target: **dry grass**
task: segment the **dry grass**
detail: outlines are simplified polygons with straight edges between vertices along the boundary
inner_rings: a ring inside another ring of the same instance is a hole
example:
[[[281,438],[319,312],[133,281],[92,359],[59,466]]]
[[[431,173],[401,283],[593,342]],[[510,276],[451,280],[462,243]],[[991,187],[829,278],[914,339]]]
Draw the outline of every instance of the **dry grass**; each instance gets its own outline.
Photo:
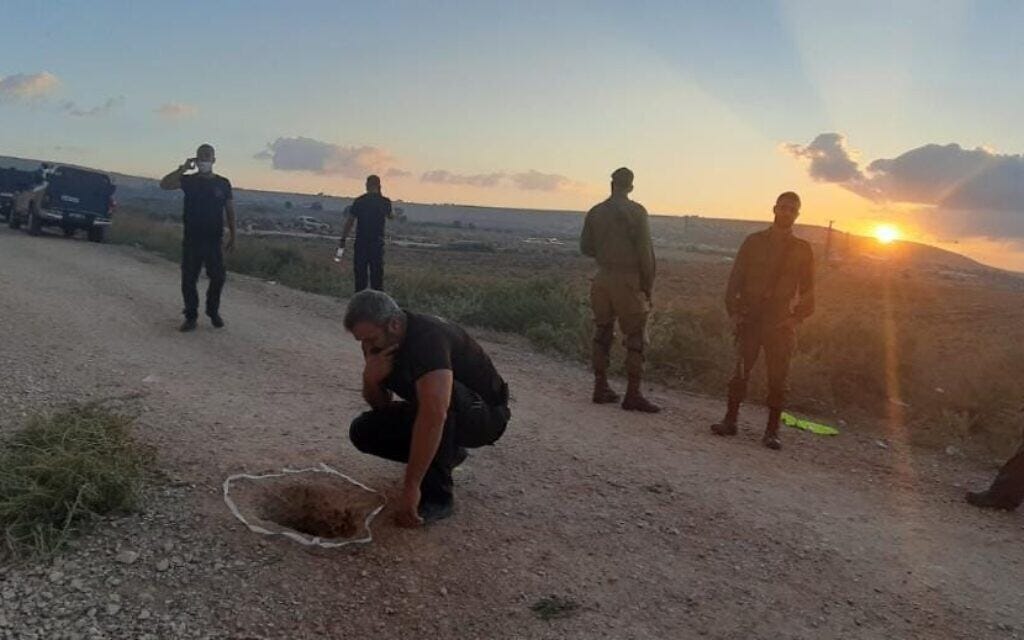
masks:
[[[136,504],[143,472],[150,460],[151,454],[133,442],[130,435],[131,419],[107,410],[95,404],[73,406],[46,416],[36,416],[6,442],[0,454],[0,526],[4,540],[0,556],[45,555],[57,550],[72,536],[99,516],[133,510]]]

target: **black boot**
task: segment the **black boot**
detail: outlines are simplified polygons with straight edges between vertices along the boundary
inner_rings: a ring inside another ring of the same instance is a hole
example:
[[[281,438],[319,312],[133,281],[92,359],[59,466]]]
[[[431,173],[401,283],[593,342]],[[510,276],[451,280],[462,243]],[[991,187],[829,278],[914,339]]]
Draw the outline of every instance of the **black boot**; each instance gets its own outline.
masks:
[[[465,462],[469,455],[467,449],[463,447],[459,447],[456,452],[455,457],[453,461],[452,468],[454,469],[458,467]]]
[[[429,502],[421,501],[418,510],[418,514],[425,524],[445,519],[454,514],[454,501],[450,497],[448,500],[441,502]]]
[[[179,331],[184,332],[190,332],[195,330],[197,326],[196,318],[186,318],[182,324],[179,328]]]
[[[214,328],[222,328],[225,326],[225,322],[217,312],[213,314],[209,314],[209,316],[211,323]]]
[[[766,447],[773,450],[780,450],[782,447],[778,434],[780,426],[781,414],[781,409],[770,408],[769,412],[769,416],[764,435],[762,439],[762,444]]]
[[[966,493],[966,501],[972,505],[981,508],[1010,511],[1015,510],[1019,505],[1013,503],[996,495],[990,490],[985,491],[971,492]]]
[[[641,379],[637,376],[630,376],[627,383],[627,390],[621,406],[624,410],[631,411],[636,411],[644,413],[658,413],[661,411],[660,407],[647,400],[642,394],[641,389]]]
[[[738,415],[740,404],[740,400],[730,399],[728,403],[726,414],[722,421],[711,426],[711,432],[716,435],[723,436],[733,436],[737,434],[738,430],[737,424],[738,422]]]
[[[619,401],[620,397],[610,386],[606,374],[595,374],[594,386],[592,399],[595,404],[604,404],[615,403]]]

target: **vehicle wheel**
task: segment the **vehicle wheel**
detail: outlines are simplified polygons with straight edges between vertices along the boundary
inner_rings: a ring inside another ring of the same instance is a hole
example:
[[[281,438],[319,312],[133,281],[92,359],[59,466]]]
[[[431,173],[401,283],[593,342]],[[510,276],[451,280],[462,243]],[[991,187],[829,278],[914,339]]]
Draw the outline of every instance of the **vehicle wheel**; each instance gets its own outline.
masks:
[[[71,228],[63,228],[62,230],[64,236],[69,238],[74,236],[75,234],[75,229]]]
[[[41,233],[41,220],[38,214],[38,211],[34,205],[30,206],[27,223],[29,235],[36,236]]]
[[[10,229],[17,230],[21,227],[21,221],[16,212],[11,212],[8,219],[8,225]]]
[[[88,240],[92,242],[99,243],[104,242],[105,236],[105,229],[102,227],[97,227],[93,226],[88,231]]]

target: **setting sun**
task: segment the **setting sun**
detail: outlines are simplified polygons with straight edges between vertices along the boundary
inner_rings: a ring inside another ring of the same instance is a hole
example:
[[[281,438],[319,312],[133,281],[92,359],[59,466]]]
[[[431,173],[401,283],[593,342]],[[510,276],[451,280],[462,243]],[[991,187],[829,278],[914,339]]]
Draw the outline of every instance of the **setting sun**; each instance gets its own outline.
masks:
[[[876,227],[874,233],[875,238],[882,244],[889,244],[901,238],[901,232],[896,226],[888,224],[881,224]]]

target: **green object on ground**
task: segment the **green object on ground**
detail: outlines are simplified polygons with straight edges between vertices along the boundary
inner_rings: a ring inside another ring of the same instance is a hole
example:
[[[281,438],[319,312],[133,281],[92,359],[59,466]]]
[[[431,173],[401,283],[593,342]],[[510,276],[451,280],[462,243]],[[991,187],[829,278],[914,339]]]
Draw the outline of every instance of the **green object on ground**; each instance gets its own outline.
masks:
[[[804,430],[817,435],[834,436],[839,434],[838,429],[830,426],[813,422],[809,420],[799,418],[789,413],[783,412],[781,418],[782,422],[787,426]]]

